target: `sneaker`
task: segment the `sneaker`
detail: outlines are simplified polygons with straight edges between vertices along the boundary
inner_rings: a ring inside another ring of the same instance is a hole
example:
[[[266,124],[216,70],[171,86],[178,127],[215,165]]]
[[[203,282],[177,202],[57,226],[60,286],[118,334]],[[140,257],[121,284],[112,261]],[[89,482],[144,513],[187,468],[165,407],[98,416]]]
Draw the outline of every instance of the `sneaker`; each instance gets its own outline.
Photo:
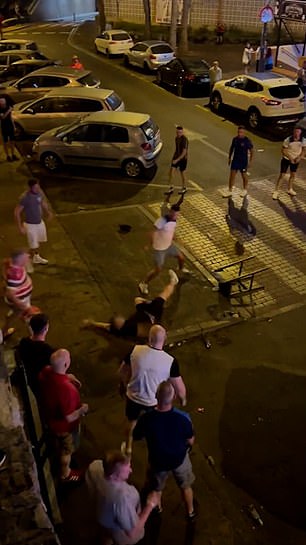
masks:
[[[279,195],[278,191],[274,191],[272,195],[272,199],[277,200]]]
[[[48,260],[46,259],[45,259],[38,254],[36,254],[33,256],[33,260],[32,260],[34,264],[48,264]]]
[[[181,190],[177,193],[180,195],[185,195],[186,191],[187,193],[187,188],[185,187],[183,187],[182,190]]]
[[[6,454],[4,450],[0,449],[0,466],[1,468],[4,463],[6,459]]]
[[[188,268],[184,267],[179,271],[183,274],[190,274],[191,272]]]
[[[288,191],[288,194],[291,196],[295,196],[298,194],[292,189],[294,188],[290,188]]]
[[[245,197],[247,195],[247,191],[248,190],[244,189],[240,192],[240,197]]]
[[[170,186],[168,191],[164,192],[165,197],[166,196],[169,196],[173,194],[174,190],[173,186]]]
[[[170,279],[170,283],[176,285],[179,283],[179,279],[176,273],[171,269],[168,270],[168,271]]]
[[[228,198],[232,197],[232,191],[230,190],[228,190],[226,191],[222,194],[223,199],[224,198]]]
[[[28,263],[27,262],[25,269],[26,267],[26,272],[30,274],[31,274],[35,271],[34,270],[33,264],[31,260],[29,260]]]
[[[187,518],[188,522],[191,522],[196,518],[197,514],[195,510],[191,511],[193,512],[187,514]]]
[[[150,294],[149,293],[148,284],[144,282],[140,282],[138,285],[139,290],[141,294],[146,295]]]

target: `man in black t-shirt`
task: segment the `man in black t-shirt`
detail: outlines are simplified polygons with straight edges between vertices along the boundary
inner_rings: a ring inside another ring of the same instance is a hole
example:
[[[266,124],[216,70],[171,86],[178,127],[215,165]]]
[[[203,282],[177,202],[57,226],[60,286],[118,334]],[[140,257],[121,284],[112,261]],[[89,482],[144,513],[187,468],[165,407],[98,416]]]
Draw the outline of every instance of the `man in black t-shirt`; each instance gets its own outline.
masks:
[[[134,440],[146,439],[148,451],[148,491],[154,491],[158,493],[160,498],[159,505],[161,500],[162,490],[164,489],[169,472],[172,473],[180,489],[185,506],[188,519],[193,519],[195,515],[193,500],[193,492],[191,486],[195,479],[188,452],[194,441],[194,435],[192,423],[188,414],[173,407],[173,403],[176,391],[170,381],[163,381],[159,386],[156,395],[158,403],[155,409],[141,415],[133,431]]]
[[[175,151],[172,159],[170,171],[169,176],[169,185],[171,186],[172,177],[175,170],[179,169],[181,175],[182,187],[183,191],[186,187],[186,177],[185,172],[187,167],[188,151],[188,138],[184,135],[184,131],[182,126],[177,126],[176,129],[175,147]]]
[[[1,131],[3,140],[3,144],[7,159],[10,162],[18,160],[18,158],[15,154],[15,133],[14,124],[11,116],[13,103],[12,99],[8,96],[2,95],[0,98],[0,113]]]
[[[253,145],[250,139],[245,134],[245,130],[243,126],[238,126],[237,136],[233,138],[229,152],[228,163],[230,167],[229,186],[227,191],[223,193],[223,197],[227,198],[231,197],[236,177],[238,170],[241,174],[243,185],[243,189],[240,194],[241,198],[247,196],[248,178],[248,168],[251,164],[253,155]]]
[[[29,324],[31,331],[31,335],[22,339],[16,349],[16,357],[17,363],[21,362],[24,366],[28,383],[34,394],[37,397],[39,390],[39,385],[38,376],[41,370],[46,366],[50,364],[50,358],[55,349],[48,344],[45,340],[49,329],[49,318],[44,314],[40,313],[33,316],[30,320]]]

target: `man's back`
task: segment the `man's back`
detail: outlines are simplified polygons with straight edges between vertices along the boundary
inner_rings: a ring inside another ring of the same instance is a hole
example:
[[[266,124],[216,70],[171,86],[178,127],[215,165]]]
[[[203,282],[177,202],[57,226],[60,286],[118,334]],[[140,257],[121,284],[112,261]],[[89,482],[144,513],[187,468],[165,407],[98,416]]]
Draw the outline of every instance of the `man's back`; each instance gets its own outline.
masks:
[[[170,376],[175,377],[180,376],[177,361],[163,350],[159,350],[147,345],[136,345],[131,353],[125,360],[131,367],[131,377],[127,387],[127,397],[137,403],[148,406],[154,406],[157,404],[156,393],[158,386],[162,381],[167,380]]]
[[[36,396],[39,390],[39,386],[38,375],[44,367],[50,364],[50,358],[54,350],[47,342],[39,340],[34,340],[29,337],[22,338],[17,348],[17,358],[19,358],[24,365],[29,385]]]

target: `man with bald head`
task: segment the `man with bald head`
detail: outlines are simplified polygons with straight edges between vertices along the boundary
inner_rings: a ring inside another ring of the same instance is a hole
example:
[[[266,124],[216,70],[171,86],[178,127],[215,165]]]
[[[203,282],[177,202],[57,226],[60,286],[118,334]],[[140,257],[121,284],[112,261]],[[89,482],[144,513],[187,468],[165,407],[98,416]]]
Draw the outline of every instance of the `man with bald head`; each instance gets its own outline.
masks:
[[[80,480],[80,476],[79,472],[70,469],[71,456],[77,446],[79,439],[79,428],[80,418],[88,413],[88,405],[85,403],[81,403],[79,391],[80,383],[73,375],[67,373],[70,366],[71,360],[69,351],[65,349],[58,349],[51,356],[49,366],[44,367],[39,376],[40,390],[40,405],[43,418],[48,427],[59,459],[60,467],[60,477],[63,482],[76,481]]]
[[[124,358],[119,371],[120,376],[123,387],[126,392],[126,416],[128,421],[127,434],[127,440],[120,446],[126,454],[131,455],[132,449],[132,433],[139,415],[144,411],[152,410],[157,404],[156,393],[159,384],[163,381],[169,379],[175,390],[177,396],[180,400],[183,407],[186,403],[186,388],[180,373],[178,362],[175,358],[163,350],[164,345],[166,338],[166,330],[160,325],[155,324],[150,328],[148,341],[148,345],[136,345],[130,353]]]

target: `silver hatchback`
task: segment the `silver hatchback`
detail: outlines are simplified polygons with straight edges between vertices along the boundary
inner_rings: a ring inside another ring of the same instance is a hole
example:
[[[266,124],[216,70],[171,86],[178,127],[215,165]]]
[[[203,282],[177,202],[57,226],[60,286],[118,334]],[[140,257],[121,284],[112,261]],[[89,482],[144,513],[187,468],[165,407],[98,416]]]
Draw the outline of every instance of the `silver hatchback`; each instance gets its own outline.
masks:
[[[148,114],[125,112],[112,112],[98,112],[85,116],[76,123],[45,132],[35,140],[32,148],[33,158],[38,161],[50,171],[57,171],[63,165],[121,168],[126,175],[133,178],[144,174],[145,170],[154,166],[156,159],[160,153],[163,145],[160,138],[160,130]]]
[[[44,96],[33,101],[27,101],[14,105],[12,115],[15,126],[15,134],[18,139],[27,134],[32,135],[38,135],[46,131],[69,123],[76,122],[80,117],[92,112],[107,110],[120,111],[124,111],[125,107],[124,103],[120,97],[112,90],[83,87],[66,87],[54,90]]]
[[[162,41],[150,40],[138,42],[125,53],[124,60],[125,66],[131,65],[140,67],[147,71],[151,71],[155,70],[162,65],[171,61],[176,56],[170,44]]]

